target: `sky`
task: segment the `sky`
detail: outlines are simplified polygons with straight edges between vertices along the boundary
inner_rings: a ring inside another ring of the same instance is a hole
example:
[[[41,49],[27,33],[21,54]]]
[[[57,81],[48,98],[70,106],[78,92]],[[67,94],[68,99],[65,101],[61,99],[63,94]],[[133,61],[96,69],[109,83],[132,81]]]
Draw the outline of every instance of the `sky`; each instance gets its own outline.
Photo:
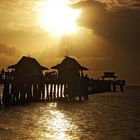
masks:
[[[0,0],[0,68],[6,68],[10,65],[15,64],[23,55],[28,56],[34,57],[43,65],[49,68],[61,62],[68,50],[68,55],[73,57],[77,59],[81,64],[89,69],[88,73],[90,77],[98,78],[104,71],[115,71],[118,76],[122,79],[125,79],[127,84],[132,85],[140,85],[140,17],[140,0],[70,0],[71,4],[70,7],[74,9],[80,9],[80,15],[76,22],[79,27],[79,31],[73,34],[66,34],[60,37],[55,37],[48,32],[44,29],[40,27],[38,19],[38,7],[40,3],[46,0],[27,0],[29,1],[21,0]]]

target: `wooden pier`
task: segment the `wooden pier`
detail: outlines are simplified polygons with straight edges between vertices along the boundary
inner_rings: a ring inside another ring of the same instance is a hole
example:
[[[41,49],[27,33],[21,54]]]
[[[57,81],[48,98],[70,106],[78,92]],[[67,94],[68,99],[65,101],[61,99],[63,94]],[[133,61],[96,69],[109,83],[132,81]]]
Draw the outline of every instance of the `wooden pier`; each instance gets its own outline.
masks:
[[[4,85],[3,93],[2,98],[2,104],[7,105],[23,104],[32,102],[36,101],[40,101],[51,100],[49,101],[55,100],[53,101],[60,100],[81,100],[87,100],[89,94],[93,94],[105,92],[117,92],[117,86],[119,86],[119,91],[123,92],[124,91],[125,81],[123,80],[114,81],[104,80],[100,80],[86,79],[88,80],[83,82],[82,79],[79,82],[79,86],[76,86],[65,83],[62,83],[58,81],[52,82],[48,81],[46,82],[44,78],[44,81],[34,81],[30,82],[28,81],[24,82],[14,81],[9,81],[5,80]]]
[[[33,82],[35,83],[23,82],[17,82],[19,83],[13,82],[12,83],[7,81],[4,84],[3,94],[2,99],[2,103],[5,105],[11,105],[28,103],[36,101],[53,100],[63,100],[61,99],[70,100],[76,100],[74,99],[83,100],[81,99],[87,100],[88,98],[88,94],[82,94],[82,90],[81,92],[79,88],[78,90],[80,91],[73,93],[71,92],[78,89],[71,89],[73,88],[69,85],[64,83],[54,82],[56,83],[46,83],[48,82],[41,83]]]
[[[88,70],[87,68],[82,66],[74,59],[69,57],[65,57],[61,64],[57,64],[57,65],[51,68],[57,70],[57,72],[55,71],[45,73],[41,72],[44,70],[48,70],[48,68],[41,66],[36,60],[36,59],[28,57],[22,57],[18,63],[14,65],[9,66],[8,69],[13,69],[10,71],[5,71],[3,68],[0,74],[0,83],[5,85],[4,86],[2,98],[2,104],[5,105],[10,105],[30,103],[30,102],[46,100],[63,100],[61,99],[70,100],[87,100],[89,94],[92,94],[104,92],[116,92],[117,90],[118,85],[119,87],[119,91],[124,92],[125,80],[118,80],[117,77],[114,72],[104,72],[104,75],[102,76],[98,79],[89,78],[88,76],[83,74],[83,71]]]

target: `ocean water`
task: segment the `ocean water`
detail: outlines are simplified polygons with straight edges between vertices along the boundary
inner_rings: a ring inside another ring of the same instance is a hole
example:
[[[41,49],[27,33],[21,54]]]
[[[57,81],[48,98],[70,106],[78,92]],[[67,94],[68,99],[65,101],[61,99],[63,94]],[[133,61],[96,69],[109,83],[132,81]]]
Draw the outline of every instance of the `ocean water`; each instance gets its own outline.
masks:
[[[89,100],[85,101],[61,102],[47,102],[32,103],[24,106],[2,107],[0,109],[0,140],[61,140],[120,140],[140,140],[140,87],[128,87],[124,93],[117,92],[115,93],[105,93],[90,95]],[[0,93],[2,89],[0,86]]]

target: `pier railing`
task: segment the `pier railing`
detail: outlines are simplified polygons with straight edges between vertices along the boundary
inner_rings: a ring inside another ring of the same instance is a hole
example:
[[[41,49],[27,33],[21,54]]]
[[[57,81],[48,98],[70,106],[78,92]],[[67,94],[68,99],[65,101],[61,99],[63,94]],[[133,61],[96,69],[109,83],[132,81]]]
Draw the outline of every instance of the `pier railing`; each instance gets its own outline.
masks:
[[[74,82],[64,82],[60,81],[56,78],[41,76],[35,76],[27,78],[28,77],[23,78],[24,76],[22,78],[24,79],[16,79],[8,73],[4,73],[0,78],[0,82],[5,85],[4,86],[2,97],[2,103],[5,105],[16,104],[20,104],[28,102],[36,101],[41,100],[58,100],[63,99],[72,100],[76,98],[80,100],[84,99],[88,100],[88,95],[91,94],[103,92],[115,92],[117,91],[117,87],[119,86],[119,90],[123,92],[124,88],[125,82],[124,80],[115,80],[117,81],[109,80],[93,79],[82,77],[84,78],[81,77],[78,82],[72,81]]]
[[[58,100],[63,99],[72,100],[78,97],[79,100],[83,99],[87,99],[88,98],[88,94],[87,92],[83,93],[82,92],[79,87],[80,86],[75,86],[68,84],[60,82],[32,82],[12,82],[6,81],[4,84],[3,94],[2,97],[2,101],[4,105],[16,104],[20,104],[28,102],[43,100]]]

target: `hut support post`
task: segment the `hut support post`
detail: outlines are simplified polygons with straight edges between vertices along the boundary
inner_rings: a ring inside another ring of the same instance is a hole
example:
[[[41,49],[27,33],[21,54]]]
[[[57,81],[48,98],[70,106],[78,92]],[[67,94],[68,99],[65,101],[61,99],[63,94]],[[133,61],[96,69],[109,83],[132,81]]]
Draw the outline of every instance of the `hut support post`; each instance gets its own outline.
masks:
[[[59,82],[57,85],[57,99],[59,99]]]
[[[63,97],[63,84],[60,84],[60,96],[62,100]]]
[[[49,85],[50,84],[46,83],[46,90],[47,98],[49,101]]]
[[[54,99],[56,99],[56,84],[54,84]]]
[[[53,99],[52,96],[52,88],[53,90],[52,86],[53,87],[51,83],[50,85],[50,99],[52,100]]]

